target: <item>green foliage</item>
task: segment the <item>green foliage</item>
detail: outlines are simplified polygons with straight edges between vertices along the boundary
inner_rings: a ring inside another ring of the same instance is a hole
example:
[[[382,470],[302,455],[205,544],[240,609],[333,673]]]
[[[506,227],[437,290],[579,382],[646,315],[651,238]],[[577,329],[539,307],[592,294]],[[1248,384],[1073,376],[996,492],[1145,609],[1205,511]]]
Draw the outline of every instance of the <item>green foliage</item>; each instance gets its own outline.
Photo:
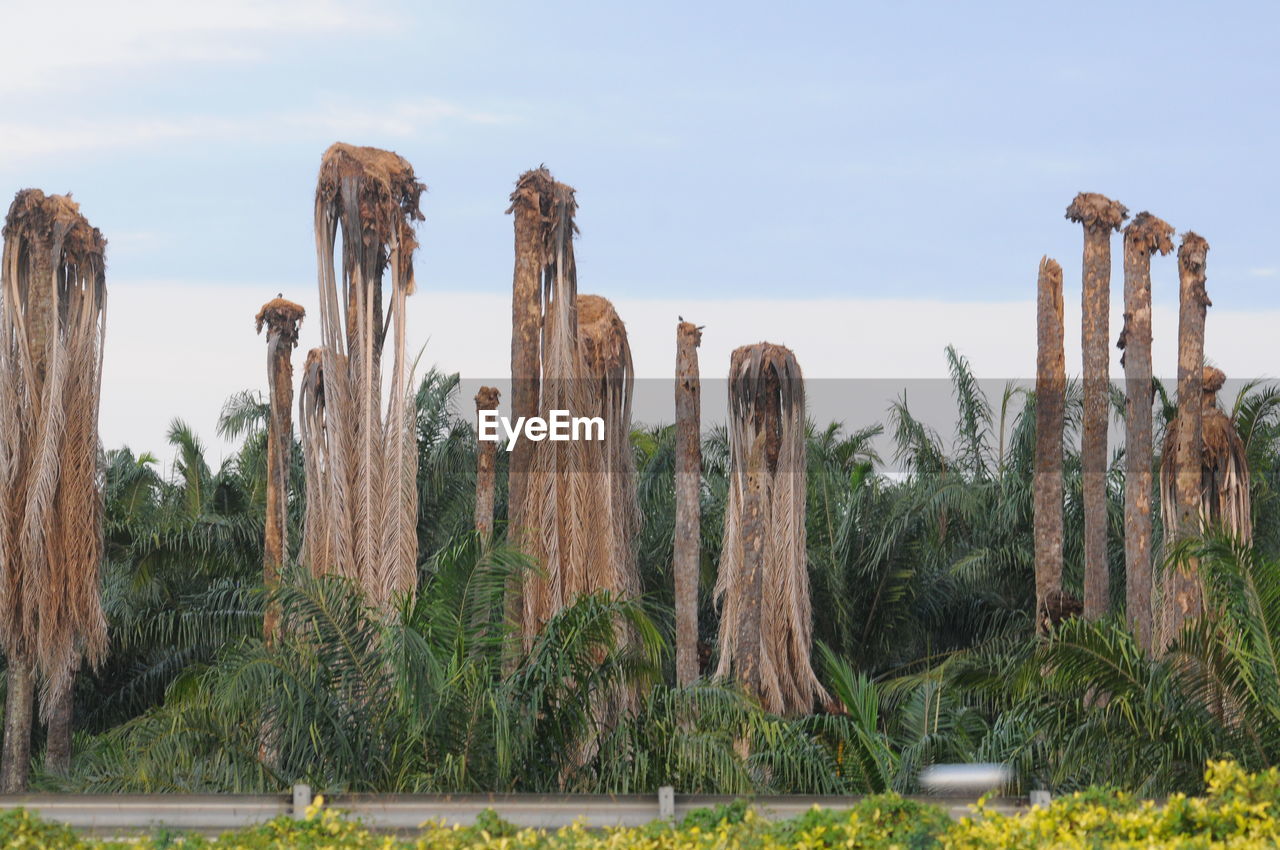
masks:
[[[1017,848],[1271,848],[1280,840],[1280,773],[1275,769],[1252,775],[1233,762],[1214,762],[1205,773],[1206,794],[1197,797],[1175,794],[1162,804],[1138,801],[1131,794],[1095,788],[1056,798],[1047,806],[1007,815],[979,803],[970,814],[954,822],[938,807],[888,794],[867,797],[846,810],[814,808],[794,819],[772,822],[761,817],[745,800],[689,813],[677,827],[657,822],[641,828],[618,828],[590,831],[579,825],[551,831],[518,828],[486,809],[472,827],[458,828],[428,824],[415,839],[400,839],[374,832],[316,800],[301,820],[281,817],[257,827],[227,833],[215,839],[164,835],[121,844],[81,838],[68,828],[47,823],[21,809],[0,813],[0,847],[80,848],[197,846],[211,849],[290,848],[464,850],[843,850],[847,848],[990,850]]]
[[[643,524],[636,543],[643,599],[584,598],[553,620],[518,665],[509,659],[503,593],[511,575],[536,568],[502,542],[506,452],[498,452],[498,542],[486,551],[471,531],[476,447],[469,415],[458,415],[458,376],[429,371],[415,395],[419,463],[419,589],[392,617],[377,615],[347,583],[293,574],[271,601],[261,585],[266,409],[259,393],[229,399],[218,432],[243,443],[223,464],[211,464],[197,435],[179,421],[170,430],[171,466],[125,448],[104,455],[107,544],[103,594],[113,642],[106,664],[78,681],[76,760],[70,778],[41,777],[46,787],[86,790],[276,791],[300,780],[322,790],[651,792],[668,783],[687,793],[912,793],[921,767],[940,762],[994,761],[1014,768],[1016,791],[1042,786],[1065,792],[1107,782],[1144,795],[1201,791],[1205,760],[1230,756],[1256,771],[1280,761],[1280,390],[1247,385],[1232,408],[1253,471],[1254,543],[1250,547],[1214,534],[1167,555],[1198,560],[1216,617],[1189,627],[1166,658],[1144,657],[1123,627],[1123,517],[1119,452],[1108,481],[1114,615],[1101,623],[1065,622],[1045,641],[1032,635],[1034,394],[1011,385],[989,400],[964,357],[948,349],[956,425],[938,430],[916,417],[905,393],[889,408],[884,424],[808,428],[808,548],[816,659],[834,703],[805,718],[772,717],[728,683],[703,680],[687,688],[671,688],[674,428],[657,426],[632,432]],[[728,488],[728,439],[722,427],[706,434],[703,447],[700,641],[713,670],[718,620],[711,598]],[[1079,593],[1081,566],[1080,388],[1069,386],[1066,413],[1066,590]],[[288,626],[275,647],[260,640],[267,601],[279,605]],[[302,515],[300,458],[294,453],[290,538],[296,542]],[[625,694],[635,694],[628,714],[608,711]],[[1156,384],[1163,412],[1176,409]]]

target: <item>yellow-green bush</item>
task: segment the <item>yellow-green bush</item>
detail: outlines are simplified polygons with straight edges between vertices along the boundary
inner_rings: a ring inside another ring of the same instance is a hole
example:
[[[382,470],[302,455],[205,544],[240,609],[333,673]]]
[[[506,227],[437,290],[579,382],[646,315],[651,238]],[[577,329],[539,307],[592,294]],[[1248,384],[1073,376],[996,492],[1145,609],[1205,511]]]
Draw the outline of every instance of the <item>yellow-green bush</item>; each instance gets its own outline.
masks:
[[[788,821],[768,822],[742,803],[692,814],[677,826],[658,823],[635,829],[589,830],[579,825],[551,832],[516,828],[489,813],[469,829],[427,825],[416,839],[409,840],[373,833],[318,801],[301,821],[282,817],[261,826],[207,839],[195,836],[156,835],[138,842],[106,842],[77,836],[72,830],[42,820],[20,809],[0,814],[0,848],[140,848],[147,850],[190,847],[211,850],[274,850],[293,847],[333,850],[695,850],[856,850],[862,848],[913,850],[986,850],[994,848],[1274,848],[1280,845],[1280,770],[1249,774],[1231,762],[1209,764],[1204,797],[1176,795],[1161,805],[1116,792],[1093,790],[1056,799],[1050,806],[1008,816],[978,807],[972,815],[952,823],[938,808],[889,795],[870,797],[849,810],[815,810]]]

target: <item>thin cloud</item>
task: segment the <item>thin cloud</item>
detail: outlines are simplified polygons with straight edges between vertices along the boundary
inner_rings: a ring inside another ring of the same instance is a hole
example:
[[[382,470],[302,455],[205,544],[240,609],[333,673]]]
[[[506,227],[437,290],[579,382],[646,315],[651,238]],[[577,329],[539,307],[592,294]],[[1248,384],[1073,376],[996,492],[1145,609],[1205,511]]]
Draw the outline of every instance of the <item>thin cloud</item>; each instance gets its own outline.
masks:
[[[0,158],[14,161],[69,154],[156,146],[186,140],[211,141],[234,141],[260,144],[308,138],[314,135],[404,139],[450,124],[498,125],[515,120],[514,116],[469,108],[436,97],[392,102],[378,109],[351,109],[333,101],[309,110],[276,114],[227,117],[200,115],[176,118],[154,118],[78,120],[71,124],[0,122]]]
[[[141,0],[126,5],[98,0],[72,0],[68,2],[11,4],[5,11],[6,45],[0,53],[0,96],[26,95],[67,88],[87,88],[100,85],[103,73],[134,73],[172,65],[241,63],[265,58],[281,39],[297,39],[329,34],[393,30],[392,17],[363,5],[344,4],[333,0],[221,0],[215,3],[175,3],[170,0]]]
[[[1267,278],[1275,277],[1280,274],[1280,268],[1274,267],[1261,267],[1248,269],[1248,275],[1252,277]]]

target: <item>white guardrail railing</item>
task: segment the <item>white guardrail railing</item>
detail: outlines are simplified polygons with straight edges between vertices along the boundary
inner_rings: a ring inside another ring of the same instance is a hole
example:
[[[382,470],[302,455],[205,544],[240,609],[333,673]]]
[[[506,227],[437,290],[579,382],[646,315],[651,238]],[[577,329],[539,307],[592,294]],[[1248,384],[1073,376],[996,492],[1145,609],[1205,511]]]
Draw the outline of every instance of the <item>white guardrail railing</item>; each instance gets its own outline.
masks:
[[[679,820],[692,810],[733,802],[733,796],[676,795],[671,788],[663,788],[655,795],[423,794],[326,794],[325,804],[379,831],[412,832],[428,821],[469,826],[486,808],[519,827],[559,828],[580,821],[589,827],[637,826],[661,819]],[[310,788],[300,785],[291,794],[261,795],[210,794],[108,795],[38,794],[0,795],[0,809],[23,807],[44,818],[95,834],[134,834],[159,829],[214,833],[255,825],[284,814],[300,817],[313,799]],[[861,797],[796,795],[751,797],[752,805],[769,819],[783,819],[799,815],[816,805],[825,808],[847,808],[857,803]],[[943,807],[954,819],[969,813],[974,797],[914,797]],[[988,799],[989,809],[1013,813],[1026,807],[1026,801],[1018,798]]]

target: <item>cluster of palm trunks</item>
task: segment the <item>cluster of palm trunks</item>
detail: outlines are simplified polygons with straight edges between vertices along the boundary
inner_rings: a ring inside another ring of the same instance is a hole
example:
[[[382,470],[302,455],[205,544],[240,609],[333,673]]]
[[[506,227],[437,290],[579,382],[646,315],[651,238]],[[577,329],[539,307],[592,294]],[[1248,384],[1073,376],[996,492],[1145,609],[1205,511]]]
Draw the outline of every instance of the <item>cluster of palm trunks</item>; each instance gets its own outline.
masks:
[[[1107,430],[1111,388],[1109,327],[1112,231],[1120,230],[1129,213],[1123,205],[1097,193],[1079,193],[1067,209],[1065,217],[1084,226],[1082,283],[1084,586],[1083,603],[1063,591],[1063,448],[1066,387],[1062,269],[1054,259],[1041,259],[1038,282],[1036,417],[1037,434],[1034,493],[1037,627],[1044,632],[1066,615],[1082,612],[1087,619],[1103,616],[1110,608],[1110,580],[1106,547]],[[1125,375],[1125,607],[1128,623],[1147,652],[1165,649],[1188,620],[1202,613],[1203,594],[1192,557],[1166,558],[1162,570],[1154,570],[1152,496],[1157,481],[1153,445],[1153,400],[1151,257],[1172,253],[1174,228],[1149,212],[1141,212],[1123,229],[1124,324],[1117,342]],[[1166,430],[1158,474],[1165,555],[1174,555],[1177,542],[1217,525],[1244,541],[1251,536],[1248,471],[1242,442],[1216,400],[1225,378],[1220,370],[1205,365],[1204,330],[1209,299],[1206,290],[1207,240],[1193,232],[1186,232],[1177,250],[1180,295],[1177,382],[1178,414]]]
[[[298,426],[305,480],[303,533],[294,553],[287,535],[294,387],[292,356],[305,310],[281,295],[258,311],[257,330],[266,333],[269,398],[263,583],[277,587],[288,563],[352,580],[376,609],[388,612],[417,586],[417,460],[405,322],[405,299],[414,292],[415,224],[424,187],[407,161],[392,152],[337,143],[323,157],[314,201],[321,345],[308,353],[299,385]],[[27,784],[33,706],[38,702],[49,729],[48,766],[66,771],[70,754],[70,686],[81,663],[99,663],[108,642],[98,583],[102,541],[97,427],[106,301],[105,240],[69,197],[19,191],[5,220],[0,329],[0,635],[8,663],[1,792],[20,792]],[[554,409],[605,419],[604,441],[518,442],[510,463],[507,538],[538,565],[512,582],[506,594],[514,660],[555,613],[586,593],[639,594],[634,538],[640,523],[630,433],[634,372],[624,323],[608,299],[576,291],[574,190],[541,168],[522,174],[510,199],[516,237],[512,309],[511,402],[514,416],[546,416]],[[733,351],[729,384],[731,484],[716,598],[722,610],[718,675],[732,677],[773,713],[804,714],[826,696],[810,666],[811,616],[805,548],[805,416],[803,378],[794,354],[782,346],[759,342]],[[696,643],[700,516],[700,327],[681,320],[677,327],[677,528],[674,557],[678,680],[687,685],[701,676]],[[482,443],[478,456],[475,526],[485,546],[494,534],[495,446]],[[630,711],[636,695],[620,692],[604,696],[600,712]],[[277,638],[280,614],[269,606],[262,627],[268,644]],[[499,391],[487,386],[476,395],[477,409],[496,409]],[[619,640],[632,640],[620,622]]]

